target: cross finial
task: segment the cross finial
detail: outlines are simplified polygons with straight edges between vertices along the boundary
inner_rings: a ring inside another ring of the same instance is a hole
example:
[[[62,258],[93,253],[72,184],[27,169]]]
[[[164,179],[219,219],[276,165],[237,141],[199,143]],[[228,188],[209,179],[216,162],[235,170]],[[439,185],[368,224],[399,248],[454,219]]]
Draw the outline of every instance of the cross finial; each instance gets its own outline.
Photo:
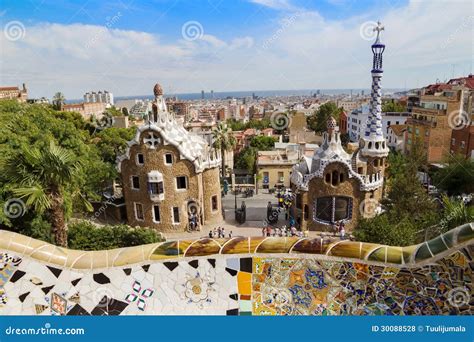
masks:
[[[377,26],[373,28],[374,33],[376,31],[377,33],[376,42],[379,42],[380,32],[384,30],[384,26],[382,25],[380,21],[378,21],[377,24]]]

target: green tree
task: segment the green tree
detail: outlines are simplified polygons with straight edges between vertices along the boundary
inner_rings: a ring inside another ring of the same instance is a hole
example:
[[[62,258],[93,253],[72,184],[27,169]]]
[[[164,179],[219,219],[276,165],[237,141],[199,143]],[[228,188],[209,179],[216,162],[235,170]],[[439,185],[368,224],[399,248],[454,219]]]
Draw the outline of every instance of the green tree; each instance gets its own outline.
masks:
[[[98,227],[91,223],[86,221],[83,221],[70,224],[68,240],[70,248],[80,250],[102,250],[134,246],[159,242],[164,241],[162,235],[153,229],[142,227],[133,228],[126,225],[117,225],[113,226],[109,225],[101,227]]]
[[[450,196],[473,193],[474,191],[474,161],[471,159],[467,159],[461,155],[448,156],[446,165],[436,171],[433,176],[433,184],[440,189],[444,190]]]
[[[388,157],[389,161],[389,166],[386,172],[387,176],[386,183],[387,195],[381,202],[383,209],[386,211],[382,214],[373,218],[364,219],[359,222],[354,232],[355,237],[361,241],[401,246],[404,246],[416,243],[417,238],[421,237],[420,232],[425,231],[429,227],[439,222],[439,215],[436,210],[436,205],[428,195],[417,177],[418,166],[423,164],[418,154],[414,152],[411,156],[405,156],[399,153],[391,152]]]
[[[128,142],[134,138],[136,131],[136,127],[124,128],[111,127],[102,130],[96,134],[92,140],[95,145],[96,143],[101,155],[103,160],[112,164],[115,164],[117,156],[125,153],[127,147]]]
[[[20,104],[16,101],[0,101],[0,159],[14,158],[25,149],[31,149],[43,151],[49,149],[51,141],[76,156],[77,160],[81,160],[81,170],[75,178],[76,184],[71,184],[72,189],[80,189],[82,195],[88,199],[99,199],[103,191],[109,187],[117,175],[114,161],[104,161],[102,153],[96,141],[90,135],[91,130],[78,113],[56,111],[49,107],[36,104]],[[25,215],[14,219],[7,217],[0,212],[0,223],[5,228],[11,229],[24,234],[49,241],[47,230],[38,220],[41,216],[49,220],[48,213],[41,215],[28,209]],[[4,174],[0,172],[0,206],[13,196],[10,190],[12,186],[10,179]],[[68,218],[72,213],[87,210],[87,207],[83,201],[76,201],[70,196],[65,196],[65,214]]]
[[[53,97],[53,101],[52,101],[54,109],[59,110],[60,110],[62,106],[65,102],[65,98],[64,94],[60,92],[56,92],[54,96]]]
[[[121,116],[123,115],[122,111],[118,109],[114,106],[112,106],[108,108],[104,111],[107,113],[108,113],[112,116]]]
[[[256,149],[252,147],[247,147],[241,150],[241,152],[235,156],[234,161],[234,163],[235,167],[246,170],[251,174],[255,173],[256,159]]]
[[[337,105],[333,102],[326,102],[319,107],[317,111],[307,118],[307,126],[311,129],[318,133],[321,133],[327,130],[327,122],[330,117],[333,116],[338,123],[340,115],[342,112],[342,108],[337,107]]]
[[[396,219],[385,213],[370,219],[361,219],[356,230],[354,232],[354,237],[359,241],[369,242],[395,246],[406,246],[414,244],[417,242],[417,228],[409,218],[405,217]]]
[[[268,151],[273,149],[275,144],[276,139],[272,137],[266,136],[256,136],[252,138],[250,142],[250,146],[255,148],[256,150],[261,151]]]
[[[228,128],[224,123],[219,123],[216,129],[212,131],[213,137],[213,144],[214,148],[221,150],[222,160],[221,172],[222,178],[226,176],[225,152],[233,149],[236,145],[236,140],[232,133],[232,130]]]
[[[407,110],[406,109],[401,103],[393,99],[389,101],[384,101],[384,103],[382,105],[382,112],[404,112]]]
[[[21,199],[25,199],[27,207],[32,207],[40,215],[47,212],[56,244],[63,246],[67,246],[66,212],[67,200],[80,199],[87,205],[91,206],[81,195],[80,188],[75,188],[81,167],[81,163],[72,152],[57,146],[52,140],[48,147],[43,149],[24,147],[16,153],[8,156],[0,162],[0,171],[9,180],[12,193]]]

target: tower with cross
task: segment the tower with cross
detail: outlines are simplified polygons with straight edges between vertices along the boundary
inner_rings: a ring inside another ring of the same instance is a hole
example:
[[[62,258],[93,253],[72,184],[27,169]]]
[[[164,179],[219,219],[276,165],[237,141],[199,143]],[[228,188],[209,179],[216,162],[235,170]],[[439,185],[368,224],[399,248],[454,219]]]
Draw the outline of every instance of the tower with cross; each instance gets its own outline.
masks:
[[[364,136],[360,139],[360,144],[362,155],[369,158],[380,159],[377,164],[388,156],[388,147],[382,129],[382,104],[381,83],[381,79],[383,75],[383,53],[385,49],[385,45],[381,41],[381,32],[385,29],[379,21],[372,31],[376,32],[376,39],[372,46],[373,60],[371,73],[372,80],[370,106],[370,110],[365,129]]]

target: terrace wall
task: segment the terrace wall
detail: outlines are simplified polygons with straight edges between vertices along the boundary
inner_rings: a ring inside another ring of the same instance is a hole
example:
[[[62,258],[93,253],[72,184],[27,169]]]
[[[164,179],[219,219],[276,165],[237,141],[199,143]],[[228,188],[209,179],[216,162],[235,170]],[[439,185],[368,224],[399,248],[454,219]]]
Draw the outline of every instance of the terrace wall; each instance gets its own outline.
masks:
[[[256,238],[202,239],[194,241],[175,241],[106,251],[88,252],[65,249],[7,231],[0,231],[0,315],[277,315],[367,315],[380,314],[405,315],[474,314],[472,274],[474,267],[474,224],[467,224],[422,244],[402,248],[347,241],[327,244],[319,239],[297,238]]]

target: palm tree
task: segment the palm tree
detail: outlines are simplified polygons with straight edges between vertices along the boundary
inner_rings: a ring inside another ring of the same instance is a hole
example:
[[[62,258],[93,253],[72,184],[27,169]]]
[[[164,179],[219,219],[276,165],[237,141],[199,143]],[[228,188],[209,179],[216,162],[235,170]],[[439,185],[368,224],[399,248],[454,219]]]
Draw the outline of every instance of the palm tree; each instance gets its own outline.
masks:
[[[225,152],[233,149],[236,145],[236,139],[232,134],[232,130],[227,127],[224,123],[220,122],[215,130],[213,130],[213,140],[214,140],[213,144],[214,148],[220,149],[222,156],[222,164],[221,171],[222,177],[225,177],[226,173],[225,156]]]
[[[53,105],[55,109],[60,110],[62,106],[65,102],[65,98],[63,93],[57,91],[53,97]]]
[[[11,185],[11,190],[14,195],[26,200],[26,205],[33,208],[39,214],[46,212],[57,245],[67,247],[66,207],[72,199],[78,197],[90,209],[91,205],[81,196],[78,187],[74,190],[74,185],[78,183],[80,175],[81,163],[72,152],[56,145],[52,140],[49,145],[42,149],[34,148],[22,148],[19,153],[5,157],[0,163],[0,170]]]

